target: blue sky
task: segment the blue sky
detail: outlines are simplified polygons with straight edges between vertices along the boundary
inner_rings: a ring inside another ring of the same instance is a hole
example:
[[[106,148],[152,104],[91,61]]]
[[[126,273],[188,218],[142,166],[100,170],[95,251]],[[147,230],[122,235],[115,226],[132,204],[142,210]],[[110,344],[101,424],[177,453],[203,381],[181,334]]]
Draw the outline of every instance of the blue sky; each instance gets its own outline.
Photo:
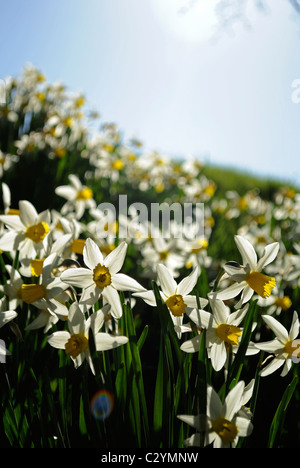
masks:
[[[53,0],[46,2],[39,0],[0,0],[0,78],[4,79],[7,75],[19,75],[25,63],[29,62],[41,69],[49,81],[61,80],[71,91],[82,91],[87,98],[89,105],[99,111],[102,121],[116,122],[126,138],[136,137],[142,140],[146,148],[175,157],[194,157],[210,163],[245,169],[255,174],[279,178],[300,184],[299,150],[300,146],[300,105],[291,100],[293,80],[300,79],[300,19],[293,18],[293,11],[287,0],[264,0],[271,7],[267,15],[252,8],[249,12],[250,30],[236,24],[234,35],[222,34],[217,42],[211,42],[210,28],[213,10],[209,6],[216,0],[68,0]],[[189,5],[190,9],[180,15],[180,7]]]

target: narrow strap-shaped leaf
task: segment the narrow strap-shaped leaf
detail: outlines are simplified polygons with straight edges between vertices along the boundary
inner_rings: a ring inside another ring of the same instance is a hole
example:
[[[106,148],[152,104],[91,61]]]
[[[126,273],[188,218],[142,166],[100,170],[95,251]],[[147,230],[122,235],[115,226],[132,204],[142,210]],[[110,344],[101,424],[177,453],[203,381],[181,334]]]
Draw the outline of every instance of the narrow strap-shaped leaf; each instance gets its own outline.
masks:
[[[280,402],[278,406],[271,424],[268,443],[268,448],[273,448],[275,444],[277,435],[280,428],[282,428],[286,414],[287,408],[289,404],[298,382],[298,376],[295,376],[292,381],[287,387]]]
[[[254,319],[254,315],[256,311],[257,300],[251,302],[249,309],[246,316],[241,339],[237,352],[232,363],[228,377],[229,387],[230,388],[235,385],[238,381],[243,367],[248,346],[250,342],[252,331],[252,327]],[[230,385],[232,381],[233,385]]]

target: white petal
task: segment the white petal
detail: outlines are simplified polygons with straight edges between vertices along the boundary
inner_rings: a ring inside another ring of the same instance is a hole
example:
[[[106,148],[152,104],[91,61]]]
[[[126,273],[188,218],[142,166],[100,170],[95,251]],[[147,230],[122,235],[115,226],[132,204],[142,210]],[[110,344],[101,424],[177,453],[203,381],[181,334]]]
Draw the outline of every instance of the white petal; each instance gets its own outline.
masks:
[[[46,288],[47,292],[47,297],[56,297],[64,291],[68,286],[67,284],[62,281],[61,281],[60,277],[55,277],[57,278],[51,278],[44,282],[43,283]]]
[[[254,355],[259,353],[260,350],[256,347],[255,343],[251,342],[250,342],[247,348],[245,355],[248,356]],[[234,352],[234,348],[233,346],[233,350]]]
[[[191,320],[200,328],[204,328],[206,329],[212,326],[213,320],[213,315],[210,313],[201,309],[200,310],[196,308],[195,309],[189,310],[186,311],[186,314],[189,318]]]
[[[85,243],[83,251],[83,260],[85,264],[90,270],[94,270],[95,267],[99,264],[103,264],[103,256],[101,252],[99,247],[92,239],[88,238]]]
[[[62,255],[63,252],[68,243],[70,242],[72,238],[72,234],[64,234],[66,235],[61,235],[52,245],[51,247],[52,251],[56,252],[58,255]]]
[[[245,386],[243,393],[242,400],[241,402],[244,407],[248,402],[252,396],[254,388],[255,383],[255,379],[253,378],[249,383],[247,386]]]
[[[188,295],[183,297],[183,300],[187,307],[193,309],[197,308],[197,300],[196,296]]]
[[[243,289],[246,285],[247,285],[245,281],[244,281],[240,283],[235,283],[227,287],[226,288],[211,292],[208,295],[209,298],[224,300],[230,299],[236,297]]]
[[[148,304],[152,306],[156,306],[156,301],[155,296],[153,290],[149,290],[144,292],[133,293],[132,296],[141,298],[142,299]]]
[[[68,315],[68,308],[63,304],[57,300],[53,299],[48,299],[46,305],[47,309],[48,309],[61,317],[67,317]],[[37,307],[41,308],[43,307],[39,307],[37,304]]]
[[[116,289],[120,291],[126,291],[141,292],[146,291],[144,287],[140,285],[137,281],[130,277],[124,274],[118,273],[114,275],[113,275],[111,280],[112,282],[112,286]]]
[[[11,231],[6,233],[1,237],[0,242],[0,249],[6,252],[10,252],[18,250],[19,244],[24,238],[24,236],[21,237],[17,232]]]
[[[224,341],[219,344],[220,343],[213,343],[212,347],[211,348],[211,362],[213,367],[216,372],[220,371],[224,366],[227,358],[227,354]]]
[[[247,313],[249,308],[249,304],[246,305],[246,306],[241,309],[231,313],[230,314],[228,318],[227,323],[230,324],[237,326],[240,324]]]
[[[19,203],[20,214],[20,218],[22,222],[25,226],[30,226],[35,225],[38,217],[38,214],[34,206],[29,201],[25,200],[20,200]]]
[[[183,441],[185,447],[192,447],[194,446],[199,447],[201,442],[200,433],[196,433],[191,436]]]
[[[105,321],[106,314],[109,310],[110,308],[109,304],[102,308],[104,309],[100,309],[92,314],[88,319],[89,320],[86,321],[90,323],[90,327],[93,332],[94,336],[96,336],[96,335],[102,327]]]
[[[96,347],[97,351],[104,351],[118,347],[125,344],[129,341],[127,337],[123,336],[113,336],[106,333],[98,333],[95,338]]]
[[[254,290],[247,284],[245,288],[243,289],[240,301],[238,302],[242,305],[250,300],[254,293]]]
[[[187,296],[183,296],[183,300],[188,307],[191,308],[198,308],[198,304],[197,297],[192,295],[185,295]],[[202,309],[208,304],[208,300],[204,298],[200,297],[199,298],[200,308]]]
[[[115,274],[119,272],[123,265],[125,258],[127,250],[127,244],[124,240],[122,243],[106,256],[104,260],[104,264],[109,270],[111,274]]]
[[[103,290],[103,296],[107,302],[107,303],[111,305],[111,314],[115,319],[119,319],[122,315],[122,307],[119,295],[116,289],[115,289],[111,286],[106,286]]]
[[[34,243],[30,238],[26,238],[20,243],[19,248],[20,251],[19,256],[20,260],[23,264],[26,260],[30,259],[35,258],[37,251],[37,247],[43,245],[40,243]]]
[[[4,223],[7,227],[15,231],[24,231],[24,226],[21,221],[19,216],[15,215],[1,215],[0,217],[0,221]]]
[[[49,210],[48,209],[38,214],[37,223],[44,222],[48,224],[49,226],[51,223],[51,215]]]
[[[174,329],[176,332],[179,339],[181,339],[182,334],[181,329],[181,327],[183,323],[183,316],[178,316],[180,317],[175,316],[170,312],[171,319],[174,325]]]
[[[245,268],[242,266],[238,264],[234,265],[231,263],[225,263],[223,266],[224,271],[230,276],[240,275],[241,274],[245,274]]]
[[[177,294],[184,296],[188,294],[192,291],[196,284],[199,276],[199,269],[197,266],[190,274],[190,275],[182,280],[178,285],[177,290]]]
[[[201,335],[197,335],[191,339],[184,342],[180,347],[181,350],[187,353],[194,353],[199,351],[200,347],[201,339]]]
[[[221,402],[220,398],[217,393],[212,387],[208,387],[207,392],[207,409],[208,415],[212,421],[213,420],[217,419],[220,417],[224,417],[223,408],[222,402]]]
[[[85,319],[82,310],[77,302],[73,302],[70,307],[68,316],[69,328],[71,334],[75,334],[82,333],[85,331]]]
[[[71,336],[69,332],[65,331],[59,331],[54,333],[48,337],[48,343],[52,346],[59,349],[64,349],[66,344],[70,337]]]
[[[242,405],[242,398],[245,386],[245,383],[242,381],[240,381],[232,388],[226,397],[225,401],[226,413],[226,418],[230,420],[232,420],[234,416],[240,409]]]
[[[267,245],[264,250],[262,257],[260,259],[257,264],[257,271],[261,271],[264,267],[271,263],[276,257],[278,253],[279,249],[279,244],[278,242],[274,242],[274,243]]]
[[[13,311],[6,311],[4,312],[0,312],[0,328],[4,326],[6,324],[18,316],[17,312]]]
[[[76,369],[81,366],[84,361],[85,360],[87,355],[89,355],[89,353],[85,353],[87,352],[86,351],[82,352],[74,359],[72,358],[73,361]]]
[[[253,425],[249,419],[241,417],[237,417],[235,420],[235,423],[238,429],[238,435],[241,437],[245,437],[250,436],[253,430]]]
[[[91,270],[84,268],[70,268],[63,272],[60,277],[61,280],[69,285],[77,287],[85,288],[92,285],[94,283],[93,280],[93,276]]]
[[[283,348],[281,343],[276,339],[267,342],[255,343],[255,347],[256,347],[260,350],[265,351],[271,353],[277,353],[281,352]]]
[[[94,376],[95,374],[95,370],[93,361],[91,356],[89,350],[86,350],[85,353],[85,359],[86,359],[88,363],[92,373],[93,373]]]
[[[202,429],[200,421],[204,419],[199,415],[177,415],[177,418],[185,423],[198,430],[199,431]]]
[[[298,313],[295,311],[294,311],[292,324],[291,327],[289,335],[290,340],[294,340],[298,337],[299,333],[299,324]]]
[[[269,375],[274,372],[281,367],[285,363],[285,359],[281,358],[274,358],[260,373],[261,376],[263,377]]]
[[[74,174],[70,174],[68,178],[73,187],[75,188],[77,192],[81,190],[83,187],[78,176]]]
[[[170,271],[166,266],[162,264],[158,264],[157,269],[157,273],[159,282],[162,290],[166,295],[168,297],[172,296],[172,295],[176,294],[177,288],[177,284],[173,277],[172,273]]]
[[[252,245],[246,238],[239,235],[236,235],[234,239],[238,248],[239,251],[242,257],[244,266],[245,266],[249,265],[251,270],[255,270],[256,269],[257,261],[257,256],[255,251]]]
[[[285,327],[278,321],[273,317],[268,315],[262,315],[262,318],[275,334],[278,339],[284,344],[289,340],[288,332],[287,331]]]
[[[288,373],[290,370],[292,366],[292,361],[293,363],[292,359],[286,359],[285,362],[284,367],[280,375],[282,376],[280,377],[285,377]]]
[[[2,190],[3,202],[4,208],[9,208],[11,205],[11,193],[9,188],[7,184],[3,182],[2,183]]]
[[[55,189],[55,194],[64,198],[71,201],[76,199],[77,191],[73,188],[69,186],[60,186]]]
[[[34,330],[47,327],[48,324],[50,328],[52,324],[58,323],[56,322],[59,320],[57,316],[50,313],[46,310],[41,310],[38,315],[25,329],[26,330]],[[47,331],[47,330],[48,329],[44,330]]]
[[[80,304],[83,305],[93,305],[97,302],[101,295],[102,291],[103,290],[99,289],[94,283],[84,289],[83,290],[80,299]]]
[[[230,313],[230,309],[223,302],[223,301],[216,299],[214,299],[210,301],[210,302],[212,309],[214,318],[217,324],[222,324],[226,323]]]

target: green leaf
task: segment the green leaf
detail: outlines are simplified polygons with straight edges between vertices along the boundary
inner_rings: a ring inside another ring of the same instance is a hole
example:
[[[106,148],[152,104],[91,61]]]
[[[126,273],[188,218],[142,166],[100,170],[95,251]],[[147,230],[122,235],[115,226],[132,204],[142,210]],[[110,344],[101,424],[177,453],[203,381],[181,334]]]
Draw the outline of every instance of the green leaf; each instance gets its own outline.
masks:
[[[249,309],[246,315],[243,329],[243,333],[241,339],[238,349],[231,366],[229,373],[228,380],[230,388],[232,388],[239,380],[240,375],[245,362],[245,358],[248,346],[251,338],[252,332],[252,328],[254,319],[254,315],[256,311],[257,300],[251,302]]]
[[[143,331],[140,336],[137,343],[137,347],[139,352],[140,352],[143,346],[148,335],[148,331],[149,329],[148,325],[146,325],[143,330]]]
[[[164,367],[163,363],[164,361],[164,357],[163,342],[161,337],[161,342],[158,361],[156,380],[155,388],[154,401],[153,427],[155,432],[160,432],[162,428],[163,417],[164,403]]]
[[[82,435],[86,435],[88,433],[85,418],[85,413],[84,406],[83,397],[84,396],[80,395],[80,399],[79,414],[79,428],[80,432]]]
[[[286,413],[289,404],[298,382],[298,378],[299,377],[295,376],[292,381],[287,387],[281,400],[278,406],[271,424],[270,431],[269,430],[268,448],[273,448],[275,444],[277,435],[280,430],[283,426]]]

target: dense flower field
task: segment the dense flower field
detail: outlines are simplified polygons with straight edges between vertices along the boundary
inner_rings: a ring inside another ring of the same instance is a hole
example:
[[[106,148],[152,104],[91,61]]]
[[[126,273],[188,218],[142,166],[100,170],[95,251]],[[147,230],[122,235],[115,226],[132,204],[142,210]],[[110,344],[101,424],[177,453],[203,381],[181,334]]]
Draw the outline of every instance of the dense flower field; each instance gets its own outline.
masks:
[[[114,123],[101,123],[97,112],[86,110],[85,96],[70,92],[62,83],[49,83],[38,69],[28,64],[20,77],[6,78],[4,92],[5,100],[0,106],[0,161],[2,196],[0,223],[1,275],[0,350],[1,412],[0,445],[4,447],[61,448],[86,447],[112,448],[295,447],[299,445],[300,401],[298,377],[300,347],[299,326],[300,244],[300,195],[294,187],[278,186],[264,195],[257,187],[239,194],[234,188],[225,191],[206,176],[201,162],[189,158],[182,161],[144,149],[142,142],[135,139],[127,141]]]

